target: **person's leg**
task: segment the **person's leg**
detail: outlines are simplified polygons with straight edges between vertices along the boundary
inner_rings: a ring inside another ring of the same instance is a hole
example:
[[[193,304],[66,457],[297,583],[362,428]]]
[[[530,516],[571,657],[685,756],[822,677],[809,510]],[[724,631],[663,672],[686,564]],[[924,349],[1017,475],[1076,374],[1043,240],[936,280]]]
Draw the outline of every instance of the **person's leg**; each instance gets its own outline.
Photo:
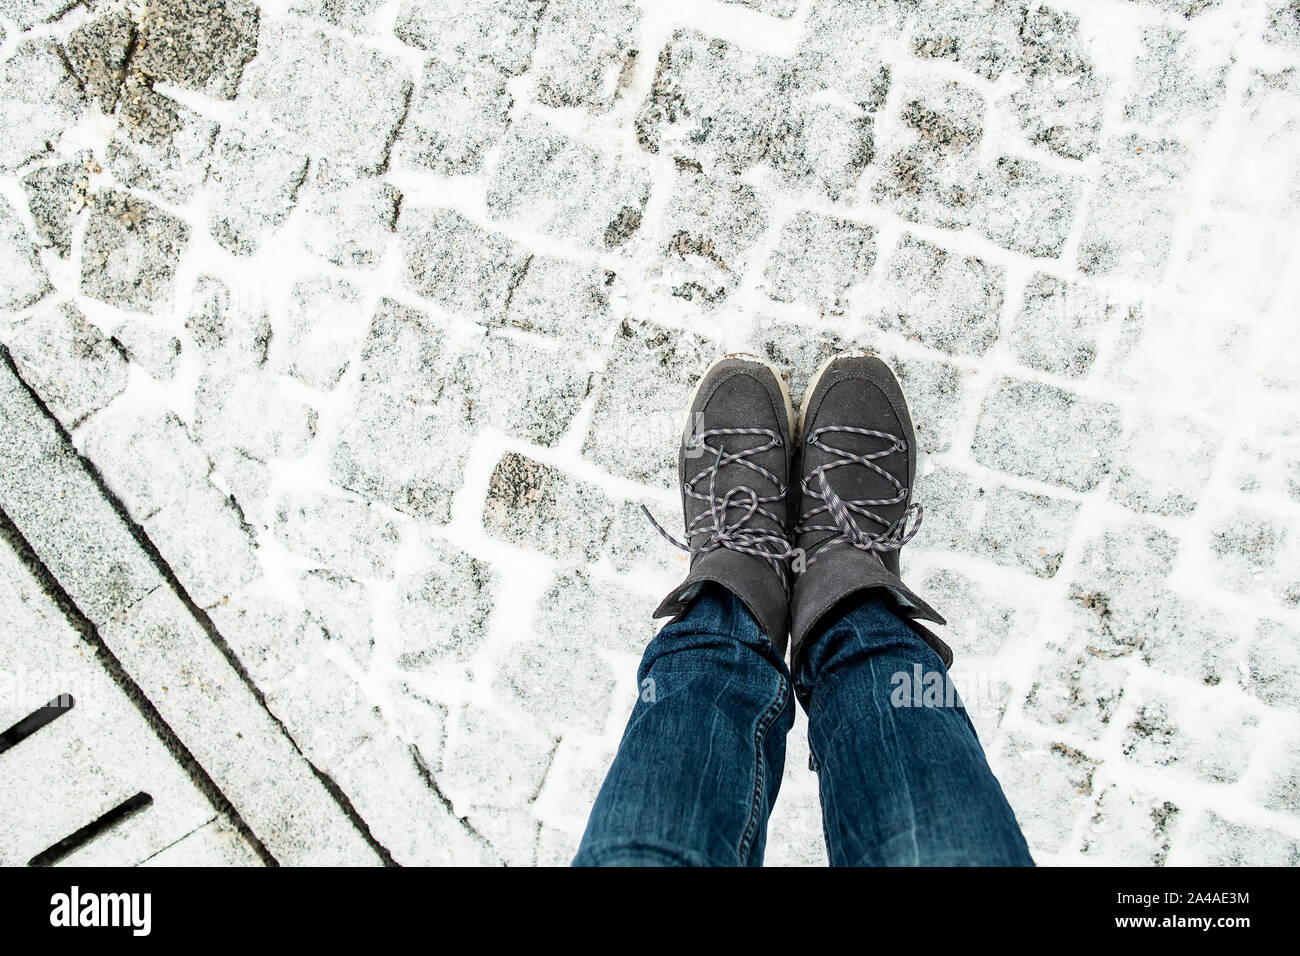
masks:
[[[761,865],[765,845],[767,822],[782,778],[787,734],[793,722],[794,703],[789,674],[780,654],[743,604],[727,590],[708,583],[685,616],[664,628],[646,648],[638,673],[639,695],[619,748],[594,805],[574,865]]]
[[[798,696],[809,715],[809,742],[819,779],[825,836],[831,865],[1033,865],[1025,839],[987,760],[964,708],[951,692],[951,684],[939,655],[877,596],[863,594],[805,644],[796,678]]]
[[[799,574],[792,590],[791,656],[798,698],[809,714],[809,740],[820,783],[825,834],[831,862],[838,865],[923,864],[1032,864],[1026,843],[964,711],[945,695],[952,650],[918,622],[946,623],[942,616],[902,581],[900,551],[920,530],[923,506],[911,497],[917,469],[917,443],[910,413],[897,376],[881,358],[858,349],[830,357],[811,379],[802,404],[797,474],[801,475],[792,569]]]

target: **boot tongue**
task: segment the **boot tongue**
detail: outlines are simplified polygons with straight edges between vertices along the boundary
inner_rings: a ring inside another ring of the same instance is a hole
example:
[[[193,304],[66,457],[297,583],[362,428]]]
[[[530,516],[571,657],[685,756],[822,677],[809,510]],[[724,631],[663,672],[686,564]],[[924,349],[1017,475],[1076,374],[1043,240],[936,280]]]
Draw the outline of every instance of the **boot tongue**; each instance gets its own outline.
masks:
[[[873,464],[904,485],[908,479],[908,452],[898,449],[892,438],[837,430],[836,426],[865,427],[902,440],[903,427],[886,394],[857,380],[848,380],[832,384],[822,398],[809,433],[826,447],[869,457]],[[825,477],[833,490],[843,502],[890,500],[900,495],[899,485],[867,465],[851,462],[828,469]],[[813,446],[807,447],[805,475],[818,466],[835,462],[840,457],[836,452]],[[864,506],[887,522],[898,520],[906,509],[906,500],[890,505],[870,505]],[[863,533],[876,534],[883,530],[883,525],[856,514],[855,520]]]
[[[895,498],[900,494],[899,486],[869,466],[854,462],[826,469],[825,476],[832,490],[844,501],[864,500],[877,501]],[[851,453],[871,457],[872,463],[902,483],[906,476],[908,458],[906,451],[895,449],[886,454],[879,454],[892,446],[889,438],[833,431],[821,434],[820,439],[825,445]],[[893,505],[867,505],[868,509],[889,521],[895,520],[905,510],[906,499]],[[830,464],[838,459],[835,453],[817,449],[815,465]],[[863,532],[874,533],[882,530],[880,526],[860,516],[856,516]]]
[[[724,448],[723,463],[719,469],[713,487],[714,497],[720,500],[735,489],[744,488],[751,490],[756,498],[769,498],[778,494],[779,488],[771,479],[743,463],[748,460],[774,474],[779,472],[784,460],[784,451],[778,446],[761,453],[747,456],[744,460],[727,462],[726,456],[739,453],[746,449],[762,447],[771,441],[768,435],[726,435],[709,438],[709,445]],[[732,495],[724,519],[729,526],[734,526],[744,518],[753,499],[749,493],[736,490]],[[780,530],[779,526],[756,511],[753,516],[744,526],[766,530]],[[691,461],[698,462],[697,471],[712,466],[717,460],[716,452],[705,450],[704,454]],[[758,507],[778,516],[785,510],[781,501],[758,502]],[[707,476],[694,486],[700,493],[709,494]]]

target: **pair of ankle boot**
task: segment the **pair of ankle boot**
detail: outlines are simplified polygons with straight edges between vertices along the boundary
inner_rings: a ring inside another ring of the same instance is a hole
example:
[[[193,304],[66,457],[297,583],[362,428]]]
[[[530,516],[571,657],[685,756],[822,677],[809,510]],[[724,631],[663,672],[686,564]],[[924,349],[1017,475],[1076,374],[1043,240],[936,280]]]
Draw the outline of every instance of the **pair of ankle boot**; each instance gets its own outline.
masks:
[[[945,620],[906,586],[900,578],[900,550],[919,530],[922,508],[910,499],[917,464],[913,425],[901,387],[888,365],[873,355],[856,350],[828,358],[808,384],[797,419],[783,379],[771,365],[753,356],[735,355],[719,359],[703,374],[691,401],[678,459],[685,524],[683,540],[659,531],[692,556],[689,574],[660,604],[655,617],[676,617],[684,613],[707,581],[725,588],[741,600],[782,655],[790,647],[791,670],[797,674],[801,649],[834,610],[870,591],[878,591],[949,666],[951,649],[919,622]]]

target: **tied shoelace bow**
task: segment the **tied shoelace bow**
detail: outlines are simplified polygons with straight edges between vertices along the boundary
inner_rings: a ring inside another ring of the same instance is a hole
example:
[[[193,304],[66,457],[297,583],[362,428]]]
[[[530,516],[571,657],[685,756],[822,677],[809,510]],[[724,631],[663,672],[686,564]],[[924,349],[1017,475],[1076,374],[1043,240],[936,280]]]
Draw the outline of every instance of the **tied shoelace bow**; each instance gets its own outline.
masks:
[[[796,536],[815,531],[834,532],[808,551],[805,557],[805,568],[811,565],[822,552],[838,544],[845,544],[878,556],[899,549],[915,535],[920,527],[923,511],[919,503],[911,503],[899,518],[891,522],[869,509],[875,507],[895,505],[907,501],[909,489],[874,460],[907,450],[906,441],[890,433],[847,426],[824,426],[807,435],[807,445],[838,457],[810,471],[802,480],[802,492],[823,503],[802,515],[795,529]],[[832,469],[855,465],[865,466],[888,481],[896,490],[896,495],[886,498],[845,500],[834,492],[827,476]],[[835,433],[845,433],[880,439],[887,443],[883,449],[865,454],[859,454],[830,443],[823,437]],[[868,531],[859,526],[855,514],[881,527],[878,531]],[[817,522],[818,516],[824,514],[830,523]]]
[[[713,453],[713,462],[684,485],[686,497],[709,502],[709,507],[694,518],[686,529],[685,541],[679,540],[665,530],[644,505],[642,510],[662,536],[680,549],[693,555],[706,553],[722,548],[762,558],[775,570],[783,585],[787,583],[785,566],[793,552],[789,538],[780,530],[766,530],[749,526],[749,521],[758,514],[781,527],[784,521],[765,505],[785,502],[787,489],[777,476],[750,458],[785,444],[781,435],[773,430],[760,428],[722,428],[700,431],[693,436],[692,447],[698,444],[703,454]],[[776,486],[776,493],[764,496],[749,486],[736,484],[719,497],[716,490],[718,475],[722,468],[732,464],[740,465],[753,471]],[[720,436],[764,436],[766,443],[728,453],[720,443],[716,448],[708,444],[708,439]],[[707,491],[696,491],[696,486],[707,477]],[[699,535],[708,535],[702,543],[694,545],[693,540]],[[737,517],[728,517],[733,508],[740,510]]]

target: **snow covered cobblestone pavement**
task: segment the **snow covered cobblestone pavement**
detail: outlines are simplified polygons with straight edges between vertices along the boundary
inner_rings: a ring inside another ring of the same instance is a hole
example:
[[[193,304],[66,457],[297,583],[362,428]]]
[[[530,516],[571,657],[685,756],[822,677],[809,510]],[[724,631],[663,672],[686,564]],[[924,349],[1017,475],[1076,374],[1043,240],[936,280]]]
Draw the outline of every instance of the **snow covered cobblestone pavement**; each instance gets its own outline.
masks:
[[[754,351],[787,370],[796,396],[819,361],[842,347],[871,347],[896,365],[918,424],[925,524],[903,558],[907,580],[948,616],[955,678],[1039,863],[1300,864],[1300,5],[1293,0],[642,0],[8,0],[0,5],[0,477],[1,727],[70,692],[76,707],[0,756],[0,863],[19,863],[142,790],[155,801],[69,858],[70,862],[567,863],[636,696],[635,661],[656,627],[649,613],[686,567],[639,512],[671,520],[679,416],[695,379],[719,352]],[[768,864],[824,864],[820,820],[801,717],[769,837]],[[62,815],[23,829],[57,795]]]

